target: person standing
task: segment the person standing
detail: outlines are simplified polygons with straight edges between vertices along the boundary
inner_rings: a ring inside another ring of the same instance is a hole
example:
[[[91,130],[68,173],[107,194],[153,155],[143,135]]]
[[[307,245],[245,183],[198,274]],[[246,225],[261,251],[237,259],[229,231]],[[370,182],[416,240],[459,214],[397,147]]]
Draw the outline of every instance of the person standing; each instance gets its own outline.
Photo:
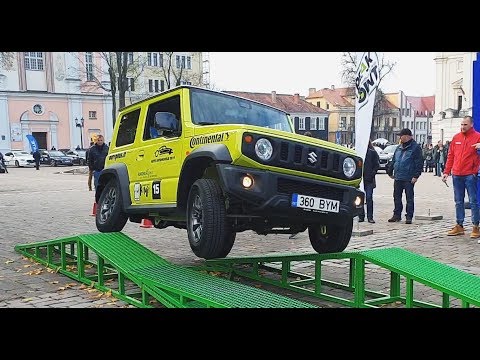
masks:
[[[477,202],[477,173],[480,165],[479,156],[476,149],[480,146],[480,133],[473,128],[473,118],[470,116],[465,116],[461,123],[461,131],[455,135],[450,143],[449,150],[443,176],[442,181],[446,182],[451,173],[453,179],[454,197],[456,213],[456,225],[446,234],[450,236],[464,235],[464,230],[465,206],[464,201],[466,189],[471,209],[471,219],[473,227],[470,238],[480,238],[479,221],[479,208]]]
[[[373,191],[376,186],[376,181],[375,177],[377,172],[380,167],[379,156],[377,152],[374,148],[372,143],[370,139],[368,146],[364,164],[363,179],[365,193],[366,197],[367,217],[368,222],[373,224],[375,222],[373,218]],[[363,222],[365,219],[365,211],[363,207],[359,216],[359,222]]]
[[[406,224],[411,224],[414,212],[414,186],[422,172],[424,159],[423,160],[422,150],[413,138],[411,130],[406,127],[399,132],[400,140],[400,144],[395,151],[391,164],[388,169],[388,174],[394,181],[394,208],[393,215],[387,222],[396,222],[401,221],[401,216],[403,208],[402,199],[403,191],[405,191],[406,199]]]
[[[35,166],[36,170],[39,170],[40,162],[41,155],[38,149],[34,152],[33,153],[33,157],[35,161]]]
[[[105,165],[105,161],[108,154],[109,149],[108,145],[104,143],[104,139],[103,135],[98,135],[97,140],[94,146],[89,149],[88,161],[89,169],[93,174],[94,188],[96,189],[98,182],[99,176]]]
[[[89,167],[89,171],[87,183],[88,185],[89,191],[92,191],[92,185],[93,169],[92,171]],[[89,152],[91,148],[95,143],[93,141],[91,142],[90,143],[90,147],[85,152],[85,160],[88,166]]]
[[[4,153],[0,152],[0,166],[4,169],[5,173],[8,173],[8,171],[7,167],[5,163],[5,159],[3,154]]]

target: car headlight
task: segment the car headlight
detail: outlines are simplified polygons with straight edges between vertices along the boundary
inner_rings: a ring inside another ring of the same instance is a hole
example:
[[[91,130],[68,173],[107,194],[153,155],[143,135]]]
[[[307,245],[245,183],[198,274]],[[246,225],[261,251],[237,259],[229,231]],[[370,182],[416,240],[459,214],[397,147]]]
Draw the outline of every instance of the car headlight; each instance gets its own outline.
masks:
[[[355,161],[351,158],[348,157],[344,159],[343,164],[343,171],[346,177],[350,178],[354,176],[356,170],[356,166]]]
[[[264,161],[268,161],[272,156],[273,152],[273,147],[270,141],[264,138],[261,138],[256,142],[255,147],[255,152],[258,157],[262,160]]]

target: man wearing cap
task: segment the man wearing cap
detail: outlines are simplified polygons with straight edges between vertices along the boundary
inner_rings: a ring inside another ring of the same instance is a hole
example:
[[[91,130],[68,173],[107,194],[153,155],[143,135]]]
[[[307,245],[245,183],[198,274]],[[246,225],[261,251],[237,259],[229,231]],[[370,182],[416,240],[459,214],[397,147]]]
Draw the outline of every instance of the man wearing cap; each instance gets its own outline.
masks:
[[[465,196],[465,190],[467,191],[471,209],[471,218],[473,227],[470,238],[480,238],[479,221],[479,210],[477,202],[477,173],[480,165],[479,156],[476,151],[477,145],[480,141],[480,133],[473,128],[473,120],[471,116],[465,116],[461,123],[461,131],[454,136],[450,144],[446,163],[442,180],[446,182],[449,175],[452,174],[453,182],[455,206],[456,210],[456,220],[457,224],[446,234],[450,236],[464,235],[464,230],[463,225],[465,214],[464,200]]]
[[[401,216],[403,208],[402,200],[402,196],[404,189],[406,196],[406,224],[411,224],[414,212],[414,186],[422,172],[423,168],[423,159],[421,147],[413,139],[411,130],[407,128],[401,130],[399,134],[400,138],[400,143],[395,152],[388,170],[389,176],[394,179],[394,209],[392,218],[389,219],[388,222],[396,222],[401,221]]]

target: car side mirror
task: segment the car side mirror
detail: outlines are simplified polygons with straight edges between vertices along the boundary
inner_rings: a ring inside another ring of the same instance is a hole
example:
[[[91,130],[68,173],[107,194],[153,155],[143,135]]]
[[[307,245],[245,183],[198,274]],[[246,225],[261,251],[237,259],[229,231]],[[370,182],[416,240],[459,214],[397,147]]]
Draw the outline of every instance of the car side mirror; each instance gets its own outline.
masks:
[[[160,135],[174,134],[178,132],[179,122],[174,113],[166,112],[156,112],[154,122],[154,128],[158,131]]]

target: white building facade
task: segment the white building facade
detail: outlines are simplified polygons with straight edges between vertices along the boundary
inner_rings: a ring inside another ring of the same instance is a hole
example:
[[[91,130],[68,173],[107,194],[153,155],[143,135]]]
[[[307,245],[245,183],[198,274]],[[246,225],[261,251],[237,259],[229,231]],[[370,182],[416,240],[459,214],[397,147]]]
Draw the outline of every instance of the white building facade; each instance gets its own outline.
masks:
[[[454,135],[460,131],[460,124],[463,117],[468,115],[472,115],[473,96],[473,63],[476,59],[476,52],[438,52],[435,57],[436,69],[435,112],[433,116],[432,127],[432,138],[444,141],[451,140]]]

